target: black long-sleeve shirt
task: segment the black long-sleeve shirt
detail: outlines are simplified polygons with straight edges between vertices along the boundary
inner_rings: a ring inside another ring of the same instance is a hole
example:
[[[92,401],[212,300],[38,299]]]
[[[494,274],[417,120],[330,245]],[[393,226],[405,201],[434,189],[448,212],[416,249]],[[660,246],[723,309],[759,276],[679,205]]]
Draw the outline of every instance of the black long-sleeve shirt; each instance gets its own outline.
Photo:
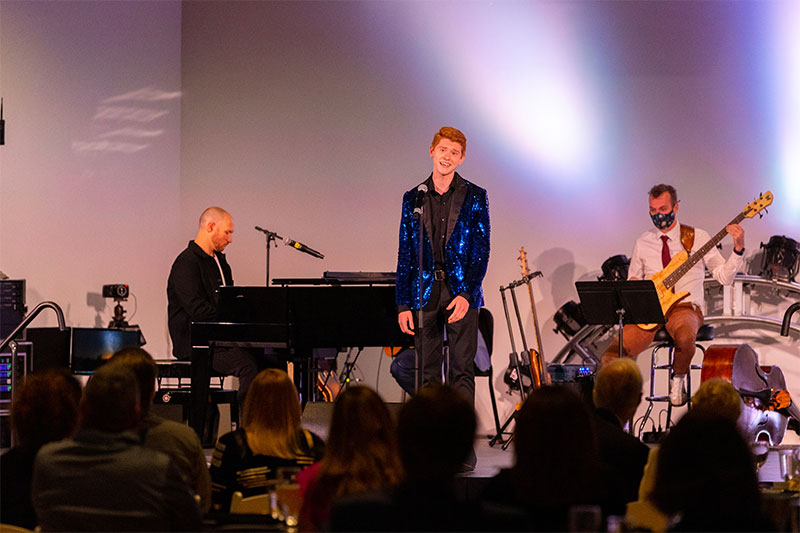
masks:
[[[212,321],[216,318],[219,288],[223,283],[220,267],[225,279],[224,285],[233,285],[232,273],[223,253],[216,251],[216,256],[219,261],[219,268],[215,259],[204,252],[194,241],[190,241],[186,249],[174,260],[167,283],[168,309],[168,326],[173,345],[173,355],[182,360],[189,360],[191,356],[191,321]]]

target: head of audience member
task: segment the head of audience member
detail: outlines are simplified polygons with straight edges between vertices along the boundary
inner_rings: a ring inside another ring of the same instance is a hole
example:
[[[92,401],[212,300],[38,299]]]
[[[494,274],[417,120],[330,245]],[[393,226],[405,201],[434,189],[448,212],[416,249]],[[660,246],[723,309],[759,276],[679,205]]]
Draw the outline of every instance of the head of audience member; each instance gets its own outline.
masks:
[[[366,386],[352,386],[347,388],[337,397],[334,408],[324,461],[321,467],[321,480],[327,477],[338,478],[337,486],[331,488],[333,497],[386,488],[400,482],[402,478],[402,468],[398,450],[396,429],[388,409],[378,393]]]
[[[155,392],[155,381],[157,376],[158,368],[152,357],[148,352],[141,348],[127,348],[117,351],[105,365],[120,365],[128,370],[136,379],[139,391],[139,403],[141,412],[143,417],[147,414],[152,404]]]
[[[614,414],[622,425],[632,418],[642,399],[642,388],[643,382],[640,370],[634,360],[624,356],[602,366],[595,376],[595,382],[593,392],[594,405],[598,408],[605,409]]]
[[[739,419],[741,412],[741,395],[731,383],[721,378],[712,378],[701,383],[694,395],[692,397],[692,411],[703,411],[711,413],[716,413],[726,418],[735,422]]]
[[[36,452],[41,446],[49,442],[60,440],[71,436],[78,422],[78,407],[81,396],[81,385],[67,370],[46,370],[48,371],[28,375],[14,393],[10,414],[10,425],[16,439],[16,447]]]
[[[436,483],[450,483],[467,458],[473,445],[476,423],[474,408],[466,398],[450,386],[435,384],[424,387],[403,406],[398,419],[398,433],[400,456],[409,481],[430,481]]]
[[[517,414],[514,436],[515,465],[512,470],[519,496],[537,505],[560,505],[581,502],[590,490],[589,481],[596,472],[598,457],[593,421],[585,402],[570,388],[549,386],[533,390]]]
[[[198,233],[195,242],[208,254],[213,256],[215,252],[223,252],[227,245],[231,243],[234,230],[234,226],[232,216],[227,211],[220,207],[212,206],[204,210],[200,217]]]
[[[136,379],[129,370],[121,365],[103,365],[91,376],[84,389],[80,405],[80,428],[102,431],[112,433],[118,433],[136,428],[141,420],[140,395]]]
[[[295,386],[285,371],[277,369],[264,369],[256,376],[247,393],[243,410],[243,426],[247,434],[248,442],[253,453],[278,457],[293,458],[298,448],[297,436],[301,426],[301,412],[299,395]]]
[[[734,530],[741,531],[753,530],[752,517],[759,516],[759,494],[754,458],[749,446],[731,418],[705,409],[698,410],[693,408],[672,429],[660,447],[655,484],[652,494],[653,501],[662,511],[669,515],[681,513],[687,530],[706,530],[710,526],[716,531]]]

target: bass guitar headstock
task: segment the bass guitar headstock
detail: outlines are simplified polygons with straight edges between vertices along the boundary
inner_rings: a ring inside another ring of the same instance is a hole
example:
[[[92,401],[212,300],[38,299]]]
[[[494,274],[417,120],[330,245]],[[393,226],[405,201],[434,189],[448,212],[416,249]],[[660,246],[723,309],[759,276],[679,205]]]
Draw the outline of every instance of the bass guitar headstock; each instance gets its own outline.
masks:
[[[743,214],[746,218],[752,218],[757,214],[764,216],[760,213],[763,209],[766,213],[766,208],[772,204],[773,198],[771,191],[763,193],[755,200],[746,205]]]

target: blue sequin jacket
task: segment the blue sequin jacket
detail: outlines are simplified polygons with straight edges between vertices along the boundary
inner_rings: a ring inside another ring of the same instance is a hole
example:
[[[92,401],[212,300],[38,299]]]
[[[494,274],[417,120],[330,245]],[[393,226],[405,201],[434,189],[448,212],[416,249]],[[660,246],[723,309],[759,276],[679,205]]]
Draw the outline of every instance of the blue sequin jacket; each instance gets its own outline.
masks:
[[[483,306],[483,297],[481,285],[487,269],[490,249],[490,224],[487,191],[464,179],[456,173],[453,182],[454,194],[448,220],[445,253],[446,274],[450,291],[455,295],[466,293],[470,296],[470,307],[478,308]],[[414,219],[413,213],[417,194],[417,187],[404,193],[399,236],[396,290],[396,305],[401,308],[419,309],[419,275],[418,271],[419,221]],[[422,306],[427,303],[431,294],[434,268],[433,253],[430,237],[432,226],[429,209],[425,209],[422,219],[424,224],[423,243]]]

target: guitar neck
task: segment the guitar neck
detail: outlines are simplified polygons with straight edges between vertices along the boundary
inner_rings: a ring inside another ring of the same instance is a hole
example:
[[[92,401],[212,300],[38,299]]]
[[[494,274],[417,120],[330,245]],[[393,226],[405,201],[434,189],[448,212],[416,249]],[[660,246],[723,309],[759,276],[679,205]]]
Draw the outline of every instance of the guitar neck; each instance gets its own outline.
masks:
[[[664,279],[664,284],[667,289],[672,287],[698,262],[727,235],[727,231],[726,226],[715,235],[696,252],[690,255],[685,262]],[[746,212],[743,211],[727,225],[737,224],[745,218]]]

